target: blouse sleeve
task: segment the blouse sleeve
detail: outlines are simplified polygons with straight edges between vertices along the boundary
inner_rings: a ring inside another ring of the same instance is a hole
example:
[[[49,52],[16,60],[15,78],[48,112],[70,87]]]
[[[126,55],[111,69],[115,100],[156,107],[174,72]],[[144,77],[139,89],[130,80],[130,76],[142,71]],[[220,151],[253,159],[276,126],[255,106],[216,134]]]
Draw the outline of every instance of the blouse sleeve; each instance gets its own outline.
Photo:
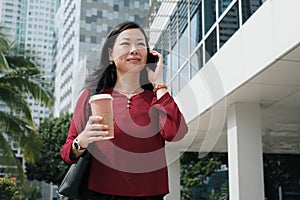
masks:
[[[71,152],[72,144],[74,140],[78,135],[80,133],[84,130],[88,118],[89,112],[89,107],[88,102],[90,94],[90,89],[85,89],[79,98],[75,107],[73,115],[66,140],[65,144],[62,147],[61,152],[61,156],[64,161],[69,164],[75,163],[78,159],[76,159],[73,157]]]
[[[167,141],[172,142],[178,141],[184,137],[188,130],[188,128],[184,118],[177,105],[174,100],[169,93],[165,93],[160,99],[154,98],[152,102],[152,104],[159,112],[159,120],[161,127],[160,133],[163,138]]]

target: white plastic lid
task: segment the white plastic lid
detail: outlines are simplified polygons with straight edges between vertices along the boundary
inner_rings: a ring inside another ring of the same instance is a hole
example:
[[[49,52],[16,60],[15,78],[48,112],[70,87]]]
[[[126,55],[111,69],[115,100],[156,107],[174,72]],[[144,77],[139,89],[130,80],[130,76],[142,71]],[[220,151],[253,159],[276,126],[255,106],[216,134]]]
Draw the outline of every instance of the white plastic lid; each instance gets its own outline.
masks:
[[[113,99],[113,97],[109,94],[96,94],[98,95],[94,95],[90,97],[89,102],[90,103],[93,101],[101,99]]]

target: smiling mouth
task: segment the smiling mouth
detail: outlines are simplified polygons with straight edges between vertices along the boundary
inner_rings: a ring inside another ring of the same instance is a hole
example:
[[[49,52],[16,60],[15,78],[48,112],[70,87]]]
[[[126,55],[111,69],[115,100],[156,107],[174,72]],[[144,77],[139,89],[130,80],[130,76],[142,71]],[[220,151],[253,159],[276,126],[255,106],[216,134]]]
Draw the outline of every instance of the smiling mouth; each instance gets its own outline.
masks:
[[[129,58],[131,59],[127,59],[127,61],[131,61],[136,62],[140,61],[142,59],[136,58]]]

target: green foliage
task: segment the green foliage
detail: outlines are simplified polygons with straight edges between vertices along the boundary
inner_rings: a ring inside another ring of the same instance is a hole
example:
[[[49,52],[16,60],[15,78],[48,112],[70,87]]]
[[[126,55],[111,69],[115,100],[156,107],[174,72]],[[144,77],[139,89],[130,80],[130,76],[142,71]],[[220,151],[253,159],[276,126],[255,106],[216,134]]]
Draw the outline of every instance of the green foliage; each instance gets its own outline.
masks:
[[[3,200],[15,200],[20,199],[19,196],[18,188],[16,183],[16,179],[15,178],[11,178],[7,175],[6,175],[2,178],[0,178],[0,199]]]
[[[300,168],[299,155],[279,154],[265,154],[263,155],[264,163],[264,175],[265,191],[265,195],[267,199],[276,199],[277,197],[277,193],[279,186],[281,186],[285,187],[285,185],[294,184],[300,181]]]
[[[25,200],[35,200],[41,198],[42,196],[39,186],[32,184],[30,184],[27,188],[25,194]]]
[[[217,200],[229,200],[229,181],[227,181],[222,185],[221,190],[219,194],[219,199]]]
[[[229,200],[229,192],[228,181],[227,181],[224,183],[223,184],[220,191],[218,192],[216,192],[213,188],[209,197],[209,200]]]
[[[20,162],[9,145],[4,136],[4,134],[15,142],[22,149],[22,153],[27,162],[34,163],[39,158],[41,150],[41,142],[37,136],[36,127],[33,120],[30,107],[27,101],[27,96],[32,96],[36,101],[49,107],[53,106],[54,98],[50,90],[47,89],[50,83],[45,82],[37,64],[33,62],[31,58],[27,57],[24,53],[25,51],[16,47],[15,43],[10,42],[7,36],[3,31],[3,27],[0,25],[0,101],[6,105],[8,109],[7,111],[0,111],[0,150],[3,154],[0,157],[0,163],[6,163],[10,166],[17,166],[17,171],[11,167],[5,169],[7,173],[14,173],[22,185],[22,189],[24,190],[26,186],[26,180],[22,166]]]
[[[218,200],[219,198],[218,192],[217,194],[213,188],[209,197],[209,200]]]
[[[228,181],[224,183],[219,191],[211,190],[211,194],[207,195],[207,191],[196,195],[193,193],[195,188],[199,191],[199,189],[204,188],[206,183],[206,178],[210,176],[217,169],[219,169],[220,163],[227,163],[227,156],[223,154],[209,153],[206,157],[200,158],[198,157],[198,153],[184,153],[181,159],[181,200],[200,199],[223,200],[229,200],[229,183]],[[265,194],[266,199],[277,199],[278,189],[280,185],[284,188],[291,187],[299,188],[300,178],[300,168],[299,155],[287,154],[263,154],[264,160],[264,172]]]
[[[193,197],[191,190],[190,189],[186,187],[182,187],[181,190],[181,200],[188,200],[192,199],[192,195]]]
[[[26,164],[26,174],[29,180],[33,180],[44,181],[48,183],[60,184],[69,166],[61,159],[60,152],[61,148],[64,143],[66,139],[71,120],[72,116],[71,114],[65,114],[57,118],[46,119],[40,126],[38,130],[40,136],[43,144],[42,155],[40,160],[34,164]]]
[[[204,157],[200,158],[198,153],[194,152],[183,153],[180,160],[181,164],[180,168],[181,172],[181,187],[182,185],[181,194],[181,199],[186,200],[193,199],[193,195],[192,188],[198,188],[202,187],[206,185],[207,178],[213,173],[220,168],[222,164],[227,163],[227,157],[225,154],[215,153],[209,153]],[[209,198],[205,196],[201,198]],[[215,194],[212,195],[216,196]]]

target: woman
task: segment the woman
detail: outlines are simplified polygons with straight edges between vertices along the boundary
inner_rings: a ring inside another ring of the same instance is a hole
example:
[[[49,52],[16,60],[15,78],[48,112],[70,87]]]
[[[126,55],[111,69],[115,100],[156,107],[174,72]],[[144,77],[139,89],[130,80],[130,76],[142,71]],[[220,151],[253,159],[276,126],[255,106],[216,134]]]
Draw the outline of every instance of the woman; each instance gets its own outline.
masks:
[[[173,99],[167,91],[167,87],[163,82],[163,72],[162,55],[156,51],[149,50],[147,38],[142,28],[134,22],[125,22],[116,26],[107,37],[102,50],[100,61],[100,65],[88,87],[78,99],[66,142],[62,147],[61,156],[69,164],[76,162],[80,156],[85,152],[87,147],[92,154],[88,185],[90,191],[88,199],[128,199],[161,200],[169,192],[167,167],[164,149],[166,141],[178,141],[187,133],[187,126],[182,115]],[[113,98],[114,130],[114,138],[110,140],[102,140],[102,137],[108,134],[108,128],[106,124],[101,123],[102,119],[100,116],[88,116],[88,102],[91,91],[98,93],[112,94]],[[157,64],[150,63],[157,59]]]

